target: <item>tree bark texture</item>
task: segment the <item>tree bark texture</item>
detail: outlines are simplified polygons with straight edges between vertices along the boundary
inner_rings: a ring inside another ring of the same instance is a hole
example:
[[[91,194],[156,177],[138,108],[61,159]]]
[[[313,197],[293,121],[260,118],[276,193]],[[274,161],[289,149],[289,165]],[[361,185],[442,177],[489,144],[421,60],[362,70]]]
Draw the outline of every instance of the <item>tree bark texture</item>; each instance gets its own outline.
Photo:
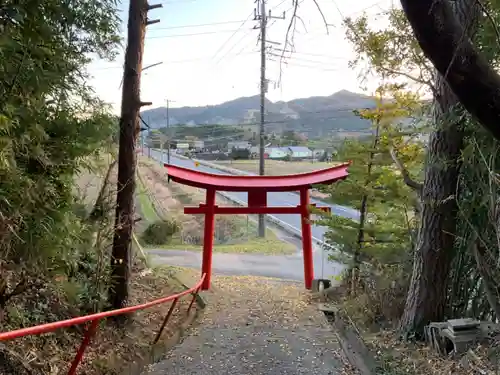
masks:
[[[458,98],[466,110],[472,114],[496,139],[500,140],[500,77],[486,59],[475,48],[471,40],[466,35],[464,28],[455,14],[449,0],[401,0],[402,7],[414,32],[416,38],[425,55],[445,78],[449,86]]]
[[[129,1],[128,40],[125,57],[122,93],[122,102],[120,124],[116,209],[115,216],[115,229],[113,243],[111,264],[112,268],[109,301],[112,307],[117,309],[126,305],[128,299],[131,255],[131,245],[133,226],[136,161],[136,153],[135,148],[139,125],[139,114],[141,106],[140,93],[140,85],[148,5],[146,0]]]
[[[416,244],[413,271],[404,311],[400,324],[402,331],[407,334],[413,334],[419,339],[423,338],[424,327],[432,321],[440,321],[444,319],[449,272],[454,253],[454,244],[458,211],[457,204],[457,186],[460,170],[460,163],[464,137],[462,125],[454,112],[460,102],[450,88],[441,74],[436,70],[433,114],[436,130],[431,133],[427,153],[424,182],[421,192],[421,219],[419,233]],[[467,34],[467,38],[472,38],[476,32],[479,10],[475,0],[456,0],[453,5],[457,17]]]

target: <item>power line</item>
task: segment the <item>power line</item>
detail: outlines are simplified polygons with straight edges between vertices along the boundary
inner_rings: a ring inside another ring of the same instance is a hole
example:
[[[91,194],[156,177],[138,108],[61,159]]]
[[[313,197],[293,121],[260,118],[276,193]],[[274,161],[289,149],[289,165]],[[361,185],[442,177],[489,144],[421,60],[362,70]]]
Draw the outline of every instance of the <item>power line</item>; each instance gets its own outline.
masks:
[[[298,63],[296,63],[292,61],[286,61],[288,62],[283,62],[284,65],[295,67],[306,68],[323,71],[328,72],[337,72],[340,70],[337,68],[327,68],[323,67],[320,65],[315,66],[313,65],[306,65]],[[276,62],[279,60],[273,60],[270,60]]]
[[[203,57],[195,58],[191,59],[177,60],[163,62],[163,65],[170,64],[189,63],[194,62],[211,60],[213,58],[210,56],[207,56]],[[96,67],[91,70],[100,70],[119,69],[123,69],[123,66],[119,65],[121,66],[115,65],[117,66],[101,67]],[[242,53],[242,51],[241,50],[238,54],[234,54],[234,58],[240,55],[253,54],[259,52],[257,51],[250,51]]]
[[[238,21],[230,21],[216,22],[200,24],[191,24],[175,26],[161,27],[152,29],[151,31],[162,30],[180,29],[187,28],[194,28],[211,26],[222,25],[239,23],[246,22],[241,20],[236,20]]]
[[[233,50],[245,37],[251,33],[254,29],[252,28],[246,33],[227,51],[225,55],[224,55],[216,61],[218,63],[227,56],[227,54]],[[234,34],[230,36],[230,38],[224,42],[214,55],[214,57],[222,50],[224,46],[228,44],[231,39],[235,36],[238,30],[236,30]],[[247,22],[248,22],[251,16],[255,14],[252,11],[242,23],[240,26],[240,29]],[[285,3],[285,2],[289,0],[282,0],[279,4],[273,7],[272,10],[275,10]],[[245,46],[235,55],[237,56],[247,47]],[[289,10],[292,9],[291,7]]]
[[[216,61],[216,65],[220,63],[223,59],[227,57],[230,52],[239,44],[255,29],[252,28],[240,37],[236,43],[232,45],[232,46],[228,51],[227,49],[226,53]],[[243,52],[244,49],[247,48],[249,44],[246,44],[237,54],[237,55]]]
[[[217,63],[219,62],[226,57],[228,53],[234,49],[245,37],[251,33],[254,29],[251,29],[250,31],[246,33],[230,48],[224,56],[219,59]],[[272,10],[275,10],[283,4],[289,0],[282,0],[279,4],[273,7]],[[237,56],[243,52],[249,45],[251,43],[247,43],[235,56]],[[274,19],[272,24],[267,26],[267,29],[269,29],[276,23],[277,19],[273,17]],[[292,9],[291,7],[289,10]]]
[[[163,5],[173,4],[186,3],[198,1],[199,0],[165,0],[159,3]]]
[[[369,9],[379,6],[380,4],[384,2],[384,0],[378,1],[359,10],[353,12],[346,16],[343,14],[335,0],[332,0],[332,1],[338,12],[341,17],[341,20],[344,21],[347,17],[351,17],[358,14],[362,13]],[[283,52],[283,56],[279,56],[280,58],[280,63],[283,57],[288,58],[290,58],[292,54],[295,54],[296,52],[292,50],[286,50],[287,45],[286,47],[285,45],[285,51],[281,51]],[[303,35],[311,34],[311,31],[305,31],[307,32]],[[335,27],[336,26],[329,23],[328,22],[327,26],[331,26]],[[289,56],[285,57],[285,53],[289,53]],[[310,54],[311,56],[314,54]],[[303,67],[307,67],[309,66],[305,66]],[[314,37],[314,35],[311,36]]]
[[[279,4],[271,8],[271,10],[275,10],[285,3],[286,2],[289,0],[282,0]],[[292,9],[291,7],[290,9]]]
[[[312,53],[296,51],[286,50],[283,52],[288,53],[293,53],[294,55],[298,54],[299,55],[303,55],[317,57],[322,57],[331,59],[344,60],[348,60],[347,58],[339,56],[332,56],[321,54]],[[282,52],[282,50],[280,49],[274,49],[274,47],[271,51],[271,52],[275,51]]]
[[[182,34],[165,35],[161,36],[147,36],[146,39],[161,39],[168,38],[183,37],[187,37],[205,35],[223,33],[236,32],[240,30],[240,29],[236,30],[223,30],[209,31],[196,33]]]
[[[244,50],[249,47],[252,41],[251,42],[244,45],[242,49],[241,49],[235,54],[233,58],[234,58],[243,54],[244,54]],[[252,51],[252,53],[257,52],[259,51]],[[250,33],[245,34],[247,35]],[[227,56],[228,55],[224,56],[227,57]]]
[[[322,65],[328,65],[329,62],[325,61],[321,61],[306,59],[299,57],[290,57],[290,59],[296,60],[300,62],[315,63]],[[281,57],[281,55],[274,53],[269,53],[270,56],[277,57]]]
[[[241,24],[238,29],[234,31],[234,32],[217,50],[213,56],[213,58],[215,58],[231,40],[237,33],[237,32],[241,30],[245,24],[245,23],[249,21],[253,14],[253,11],[252,11]]]
[[[300,59],[294,58],[296,59],[281,61],[285,66],[298,67],[309,68],[327,72],[336,72],[343,67],[335,64],[335,63],[324,62],[305,59]],[[276,54],[270,54],[275,58],[269,59],[269,60],[274,62],[278,62],[281,56]]]
[[[189,3],[194,2],[199,0],[165,0],[156,4],[166,5],[175,4]],[[119,11],[124,12],[126,12],[128,8],[128,7],[124,9],[119,9]]]

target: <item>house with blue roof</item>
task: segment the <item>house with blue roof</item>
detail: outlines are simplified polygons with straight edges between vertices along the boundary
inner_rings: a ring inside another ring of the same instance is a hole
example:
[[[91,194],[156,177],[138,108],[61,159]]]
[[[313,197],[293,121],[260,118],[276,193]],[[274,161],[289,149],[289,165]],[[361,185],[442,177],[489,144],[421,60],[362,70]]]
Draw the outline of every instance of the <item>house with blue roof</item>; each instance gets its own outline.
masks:
[[[265,158],[272,159],[283,159],[287,157],[290,153],[291,152],[287,149],[289,148],[281,147],[266,147],[265,150]]]
[[[302,146],[290,146],[286,148],[289,150],[289,154],[292,159],[308,159],[312,158],[313,154],[313,153],[309,148]]]

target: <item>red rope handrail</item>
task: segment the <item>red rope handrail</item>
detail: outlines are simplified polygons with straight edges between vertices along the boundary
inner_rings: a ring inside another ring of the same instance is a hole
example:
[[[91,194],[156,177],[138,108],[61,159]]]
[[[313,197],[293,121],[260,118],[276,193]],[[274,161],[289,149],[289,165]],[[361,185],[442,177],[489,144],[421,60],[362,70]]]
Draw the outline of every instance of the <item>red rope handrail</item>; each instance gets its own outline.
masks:
[[[187,313],[191,310],[192,306],[204,280],[206,275],[204,273],[196,285],[189,289],[177,294],[165,297],[141,304],[114,310],[97,313],[56,322],[43,324],[31,327],[19,329],[12,331],[0,333],[0,342],[14,339],[31,335],[37,335],[54,331],[58,329],[90,322],[92,322],[87,330],[70,368],[67,375],[74,375],[83,357],[85,350],[89,344],[92,337],[97,330],[99,322],[103,319],[142,310],[171,301],[172,304],[152,344],[158,341],[164,328],[173,312],[175,306],[180,298],[191,293],[193,297],[188,308]]]

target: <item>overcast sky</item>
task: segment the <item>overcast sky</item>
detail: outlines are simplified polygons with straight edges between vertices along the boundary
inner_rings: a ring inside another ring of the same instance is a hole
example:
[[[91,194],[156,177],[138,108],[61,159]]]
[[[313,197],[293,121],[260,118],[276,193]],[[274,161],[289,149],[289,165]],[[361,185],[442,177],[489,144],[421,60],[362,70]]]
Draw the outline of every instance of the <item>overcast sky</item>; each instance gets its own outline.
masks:
[[[145,47],[144,66],[160,62],[164,63],[143,73],[141,100],[154,102],[153,107],[164,106],[167,98],[171,100],[171,107],[213,105],[243,96],[253,96],[259,93],[260,59],[258,42],[259,30],[252,28],[259,23],[253,20],[254,0],[159,0],[164,8],[150,11],[149,18],[159,18],[162,22],[148,27]],[[313,0],[300,0],[299,13],[305,24],[298,22],[294,40],[295,52],[283,67],[281,86],[270,83],[267,97],[273,101],[315,96],[326,96],[342,89],[363,93],[356,71],[347,66],[353,55],[341,23],[343,17],[360,15],[364,11],[370,15],[374,15],[393,6],[393,0],[317,0],[329,25],[329,35]],[[92,84],[101,98],[113,105],[116,112],[119,108],[121,93],[119,86],[122,76],[123,52],[115,62],[95,61],[88,70],[93,76]],[[280,16],[285,10],[286,20],[268,20],[268,41],[283,43],[279,45],[268,44],[274,48],[282,48],[291,16],[292,0],[267,0],[266,4],[274,16]],[[280,69],[279,58],[272,56],[280,51],[270,51],[267,61],[267,77],[272,81],[278,82]],[[122,29],[125,34],[128,1],[119,6],[122,10]],[[367,91],[375,89],[374,84]]]

